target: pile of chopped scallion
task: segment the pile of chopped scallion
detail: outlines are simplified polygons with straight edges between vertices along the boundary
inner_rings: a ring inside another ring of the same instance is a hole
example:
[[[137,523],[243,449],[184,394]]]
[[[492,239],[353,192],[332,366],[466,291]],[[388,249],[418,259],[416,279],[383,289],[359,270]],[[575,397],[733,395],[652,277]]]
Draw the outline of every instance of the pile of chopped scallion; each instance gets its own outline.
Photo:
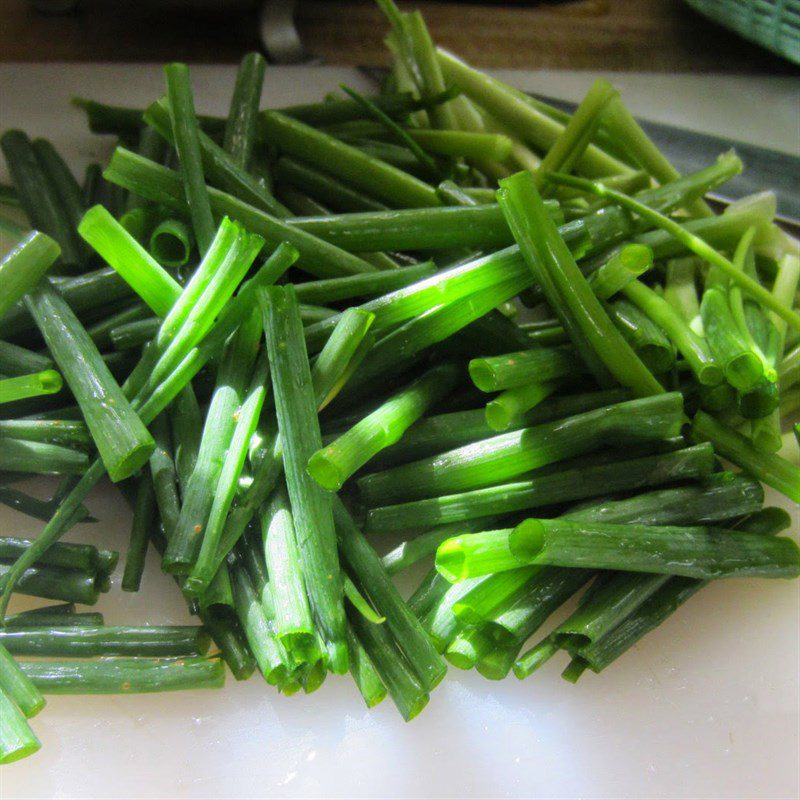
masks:
[[[450,664],[491,677],[526,677],[563,650],[567,680],[603,670],[711,580],[730,577],[796,578],[800,562],[785,509],[764,506],[763,483],[800,502],[796,413],[800,403],[799,244],[774,224],[775,200],[767,191],[715,212],[703,198],[743,168],[733,152],[693,174],[680,175],[649,140],[607,81],[597,81],[571,117],[437,50],[421,17],[384,0],[394,70],[382,94],[367,98],[350,89],[312,105],[260,110],[265,61],[254,53],[242,60],[226,119],[197,115],[186,65],[167,65],[165,94],[143,111],[76,99],[93,132],[119,137],[109,164],[89,166],[82,186],[49,142],[9,129],[0,139],[12,183],[0,191],[2,233],[12,244],[0,267],[0,502],[45,523],[36,540],[0,537],[0,763],[20,758],[40,747],[26,720],[44,707],[43,693],[145,692],[221,687],[226,665],[238,681],[257,671],[281,693],[314,692],[330,673],[350,673],[369,707],[389,695],[406,721],[421,711]],[[146,550],[154,547],[199,624],[191,626],[108,627],[99,613],[75,610],[108,592],[118,553],[62,540],[77,523],[93,522],[101,547],[103,525],[83,504],[106,474],[134,512],[121,589],[139,592]],[[403,599],[391,578],[425,559],[430,569],[409,599]],[[30,475],[59,476],[50,500],[41,500],[18,487]],[[8,615],[13,592],[57,602]],[[549,616],[580,593],[576,609],[555,628]],[[387,532],[403,539],[393,550],[384,546]]]

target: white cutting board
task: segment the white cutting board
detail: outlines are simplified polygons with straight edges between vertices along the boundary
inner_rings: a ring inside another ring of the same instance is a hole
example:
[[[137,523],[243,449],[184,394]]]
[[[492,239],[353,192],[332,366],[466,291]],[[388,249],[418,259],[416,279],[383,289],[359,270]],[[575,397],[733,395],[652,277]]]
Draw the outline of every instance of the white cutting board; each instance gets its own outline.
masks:
[[[230,680],[223,691],[142,696],[54,697],[32,725],[44,744],[40,754],[1,770],[1,798],[433,798],[797,798],[800,791],[800,700],[798,696],[800,582],[743,580],[712,584],[602,675],[586,674],[576,687],[561,681],[559,659],[522,683],[511,677],[498,684],[452,668],[421,717],[405,725],[389,701],[368,712],[349,678],[332,678],[312,697],[281,698],[257,676],[244,684]],[[791,78],[612,75],[636,114],[796,152],[800,143],[798,86]],[[108,143],[87,134],[80,114],[66,104],[73,93],[133,106],[144,104],[162,92],[162,75],[157,66],[0,65],[0,130],[13,125],[50,138],[76,167],[103,155]],[[119,592],[119,573],[99,605],[109,623],[190,622],[173,582],[161,574],[151,552],[141,594]],[[361,89],[369,86],[351,69],[275,68],[267,71],[265,101],[276,104],[314,101],[343,80]],[[111,485],[103,485],[88,502],[99,523],[80,526],[70,537],[124,550],[130,516]],[[224,113],[235,74],[230,67],[193,67],[199,110]],[[505,73],[521,87],[577,100],[592,80],[589,73]],[[0,532],[36,537],[42,524],[0,508]],[[798,507],[793,506],[794,536],[800,526]]]

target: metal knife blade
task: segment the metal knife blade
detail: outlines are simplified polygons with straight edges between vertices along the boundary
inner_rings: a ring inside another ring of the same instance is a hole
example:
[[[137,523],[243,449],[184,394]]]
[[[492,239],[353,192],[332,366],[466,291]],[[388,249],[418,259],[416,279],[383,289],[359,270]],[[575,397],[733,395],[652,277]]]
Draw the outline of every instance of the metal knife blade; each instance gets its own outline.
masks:
[[[720,154],[733,148],[744,162],[745,170],[714,193],[708,198],[727,204],[747,195],[768,189],[776,194],[779,221],[800,229],[800,157],[732,139],[723,138],[662,123],[639,119],[640,125],[680,173],[690,173],[708,165]],[[530,92],[535,98],[571,114],[577,107],[576,103]],[[385,68],[372,67],[359,67],[361,72],[381,86],[387,72]]]

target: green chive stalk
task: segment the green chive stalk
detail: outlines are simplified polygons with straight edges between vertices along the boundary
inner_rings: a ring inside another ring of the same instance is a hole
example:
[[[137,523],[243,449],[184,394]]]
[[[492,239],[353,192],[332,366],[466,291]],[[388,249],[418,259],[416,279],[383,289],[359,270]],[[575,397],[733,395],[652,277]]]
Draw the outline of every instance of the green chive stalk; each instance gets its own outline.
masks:
[[[45,700],[37,688],[25,674],[4,645],[0,643],[0,693],[6,698],[6,702],[13,703],[26,718],[31,718],[40,712],[45,706]]]
[[[22,298],[36,286],[55,262],[61,251],[57,242],[45,234],[34,230],[16,243],[0,262],[0,319]]]
[[[607,523],[528,519],[519,524],[508,538],[508,547],[524,563],[643,572],[707,579],[729,577],[791,578],[800,574],[800,552],[794,542],[787,538],[767,538],[744,532],[708,526],[633,526]]]
[[[663,392],[663,388],[635,354],[608,317],[546,212],[541,198],[529,173],[519,173],[502,181],[497,198],[529,267],[591,371],[603,385],[609,383],[609,375],[640,397]]]
[[[606,443],[613,444],[655,441],[679,434],[682,418],[682,400],[680,394],[673,393],[625,402],[583,413],[567,419],[494,436],[435,456],[364,477],[358,483],[366,503],[412,500],[494,485],[536,468],[594,450]]]
[[[23,713],[4,689],[0,686],[0,764],[8,764],[31,755],[41,748],[41,743],[32,731]]]
[[[336,540],[330,496],[308,475],[306,468],[309,457],[321,447],[321,436],[297,301],[293,287],[271,287],[263,291],[259,299],[262,309],[276,410],[282,442],[284,467],[295,527],[310,603],[328,651],[330,666],[335,673],[343,674],[347,669],[346,631],[341,578],[336,549]]]
[[[55,370],[50,369],[32,374],[0,379],[0,404],[44,395],[57,393],[62,389],[63,383],[61,375]]]

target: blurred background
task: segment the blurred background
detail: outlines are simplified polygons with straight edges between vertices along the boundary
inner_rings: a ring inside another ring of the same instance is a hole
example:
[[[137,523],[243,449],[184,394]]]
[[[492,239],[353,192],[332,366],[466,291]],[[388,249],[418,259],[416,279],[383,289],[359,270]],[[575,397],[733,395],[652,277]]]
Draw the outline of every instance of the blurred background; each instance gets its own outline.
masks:
[[[744,39],[698,12],[696,7],[765,41],[775,49],[797,53],[800,27],[800,4],[791,0],[555,0],[548,2],[465,2],[419,0],[399,5],[422,9],[435,40],[478,66],[493,68],[600,69],[618,71],[707,72],[774,74],[799,73],[798,66]],[[260,48],[275,62],[309,60],[338,65],[381,65],[388,57],[381,41],[387,26],[372,0],[121,0],[0,0],[0,61],[60,61],[161,62],[168,60],[223,63],[236,61],[248,50]]]

